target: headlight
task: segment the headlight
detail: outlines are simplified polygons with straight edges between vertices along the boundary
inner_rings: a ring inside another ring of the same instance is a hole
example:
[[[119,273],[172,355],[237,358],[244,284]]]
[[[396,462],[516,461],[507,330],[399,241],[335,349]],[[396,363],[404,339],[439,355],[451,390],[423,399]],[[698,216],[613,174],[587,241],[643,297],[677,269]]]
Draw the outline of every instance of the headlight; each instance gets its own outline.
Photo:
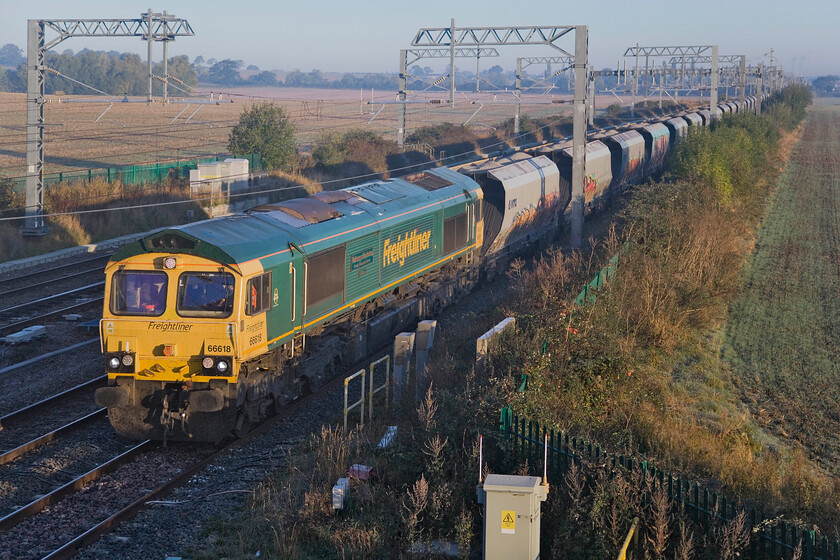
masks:
[[[121,362],[123,366],[130,367],[133,363],[134,359],[132,355],[130,354],[124,354],[122,358]],[[112,362],[113,364],[113,360],[112,358]]]
[[[205,357],[202,361],[202,367],[206,369],[209,369],[213,367],[214,363],[214,362],[213,358],[209,357]]]
[[[216,368],[219,372],[224,374],[228,369],[229,366],[228,366],[227,362],[223,360],[219,360],[217,364],[216,363]]]
[[[110,368],[110,369],[115,370],[119,369],[121,362],[119,358],[115,356],[109,359],[108,364]]]

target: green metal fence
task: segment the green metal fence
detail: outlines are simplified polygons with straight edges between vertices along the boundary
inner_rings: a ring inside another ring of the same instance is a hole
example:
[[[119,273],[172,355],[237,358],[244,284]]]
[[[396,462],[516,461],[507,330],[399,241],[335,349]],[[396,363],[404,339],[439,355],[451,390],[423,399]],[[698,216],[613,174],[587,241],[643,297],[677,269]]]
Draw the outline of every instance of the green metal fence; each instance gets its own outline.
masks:
[[[624,470],[630,474],[639,473],[644,484],[650,484],[650,491],[660,488],[665,489],[670,499],[699,525],[709,527],[711,522],[716,520],[727,522],[735,518],[740,511],[744,511],[751,526],[750,539],[745,555],[752,560],[791,558],[798,545],[802,545],[802,559],[807,560],[840,560],[840,541],[819,535],[813,530],[804,530],[791,523],[780,521],[769,523],[763,512],[754,507],[745,507],[699,483],[659,469],[634,457],[610,453],[594,442],[571,436],[568,432],[556,431],[529,419],[517,415],[508,407],[501,409],[500,430],[504,438],[511,443],[515,459],[522,464],[538,465],[544,454],[543,434],[548,434],[548,469],[555,480],[561,478],[573,461],[577,464],[584,462],[610,465]]]
[[[101,179],[112,183],[118,179],[125,185],[140,185],[150,183],[155,183],[169,179],[175,180],[188,179],[190,170],[195,169],[199,163],[207,163],[217,161],[218,157],[207,157],[197,159],[165,162],[95,169],[91,169],[45,174],[44,179],[45,187],[65,182],[82,181],[91,181],[95,179]],[[249,160],[249,171],[253,173],[265,170],[260,154],[250,154],[243,157]],[[25,188],[26,177],[18,177],[12,179],[15,191],[22,192]]]

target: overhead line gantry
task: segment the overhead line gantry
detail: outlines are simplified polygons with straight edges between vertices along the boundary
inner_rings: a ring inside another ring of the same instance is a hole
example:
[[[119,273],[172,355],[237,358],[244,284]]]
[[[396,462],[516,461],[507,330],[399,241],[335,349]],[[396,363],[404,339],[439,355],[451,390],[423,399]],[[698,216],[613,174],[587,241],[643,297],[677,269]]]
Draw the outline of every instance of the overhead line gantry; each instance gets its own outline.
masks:
[[[586,74],[588,63],[588,26],[523,26],[501,27],[472,27],[456,28],[454,17],[449,27],[437,28],[421,28],[412,39],[411,47],[439,48],[448,47],[450,58],[449,78],[450,82],[449,107],[455,107],[455,68],[454,61],[457,49],[465,47],[528,46],[548,46],[573,61],[574,75],[572,186],[571,212],[572,216],[571,239],[573,246],[580,247],[582,242],[584,211],[584,181],[586,118]],[[407,51],[402,50],[400,60],[400,90],[398,95],[399,111],[398,138],[401,146],[404,140],[406,92],[405,85]],[[561,39],[574,31],[575,45],[574,54],[568,52],[555,43]]]
[[[179,36],[195,36],[188,22],[167,13],[154,13],[150,9],[139,18],[131,19],[93,19],[27,20],[27,147],[26,154],[27,172],[25,196],[25,222],[20,231],[25,236],[44,236],[49,230],[43,220],[43,171],[44,149],[44,111],[45,95],[46,51],[70,37],[139,37],[148,42],[148,77],[149,83],[148,104],[152,99],[152,41],[163,41],[165,54],[167,42]],[[59,35],[48,42],[44,39],[47,27]]]

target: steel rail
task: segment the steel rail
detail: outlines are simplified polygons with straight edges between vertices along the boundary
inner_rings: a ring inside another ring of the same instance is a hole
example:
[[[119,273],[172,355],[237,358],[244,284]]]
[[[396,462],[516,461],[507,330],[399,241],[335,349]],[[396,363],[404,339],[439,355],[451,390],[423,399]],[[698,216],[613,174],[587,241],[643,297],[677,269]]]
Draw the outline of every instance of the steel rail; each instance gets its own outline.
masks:
[[[0,519],[0,531],[8,530],[27,518],[38,513],[47,507],[58,502],[65,497],[82,489],[88,483],[97,480],[102,476],[113,472],[120,466],[132,460],[143,453],[150,450],[159,444],[150,440],[146,440],[106,462],[98,466],[64,485],[20,508]]]
[[[4,465],[11,462],[25,454],[54,440],[60,436],[65,435],[91,423],[96,420],[106,417],[107,413],[107,408],[101,408],[91,413],[71,422],[59,428],[32,440],[0,455],[0,465]]]
[[[0,286],[5,284],[23,280],[33,277],[46,274],[92,262],[109,258],[114,253],[108,253],[85,259],[67,263],[46,269],[33,272],[30,272],[13,277],[0,279]]]
[[[107,375],[106,374],[75,386],[62,392],[27,406],[4,416],[0,417],[0,427],[7,423],[17,421],[32,413],[52,404],[61,399],[100,386],[107,381]]]
[[[18,310],[64,297],[104,286],[104,280],[96,283],[65,291],[60,293],[27,302],[2,309],[0,309],[0,315],[4,315]]]
[[[22,320],[5,326],[0,326],[0,332],[6,331],[10,331],[21,328],[27,325],[35,323],[43,319],[62,314],[66,312],[73,311],[94,303],[99,303],[104,301],[104,295],[103,297],[93,298],[88,301],[71,305],[54,311],[49,312],[27,319]]]
[[[100,338],[94,338],[67,347],[62,349],[46,353],[11,365],[0,369],[0,376],[7,373],[34,363],[63,354],[100,341]]]
[[[102,273],[104,269],[97,267],[98,268],[89,269],[79,272],[68,274],[57,278],[44,281],[33,284],[30,284],[4,291],[4,295],[7,296],[35,288],[57,283],[66,280],[98,272]]]
[[[195,474],[201,471],[211,464],[223,454],[237,447],[272,428],[276,423],[289,417],[301,410],[313,400],[343,383],[345,376],[353,372],[355,368],[350,368],[334,379],[321,386],[317,391],[290,404],[283,407],[282,411],[252,429],[240,438],[231,440],[225,445],[213,453],[177,475],[172,479],[138,499],[46,556],[41,560],[66,560],[73,557],[84,547],[92,544],[123,522],[129,520],[146,507],[150,501],[164,498],[176,488],[184,484]],[[370,354],[378,357],[382,350]]]

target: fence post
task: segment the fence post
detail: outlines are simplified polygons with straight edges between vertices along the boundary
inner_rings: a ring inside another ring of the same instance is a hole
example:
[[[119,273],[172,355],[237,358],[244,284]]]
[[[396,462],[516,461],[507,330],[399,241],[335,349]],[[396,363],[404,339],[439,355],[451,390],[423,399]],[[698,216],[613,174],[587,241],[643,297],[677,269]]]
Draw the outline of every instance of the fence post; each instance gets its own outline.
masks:
[[[816,535],[814,530],[808,530],[804,536],[805,544],[805,556],[806,560],[813,560],[814,556],[814,548]]]

